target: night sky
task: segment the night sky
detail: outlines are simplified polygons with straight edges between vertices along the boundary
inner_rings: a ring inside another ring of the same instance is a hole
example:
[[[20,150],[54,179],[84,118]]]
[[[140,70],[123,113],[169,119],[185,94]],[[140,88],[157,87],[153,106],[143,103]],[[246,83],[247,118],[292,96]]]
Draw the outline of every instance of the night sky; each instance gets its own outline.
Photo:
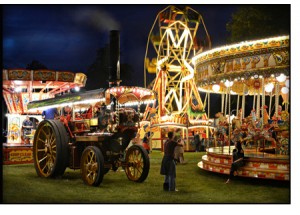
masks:
[[[63,70],[86,73],[90,65],[95,61],[98,49],[104,47],[109,41],[109,30],[120,30],[121,63],[130,64],[133,68],[134,77],[131,82],[132,85],[143,86],[144,57],[145,53],[148,35],[158,13],[169,5],[5,5],[3,8],[3,64],[5,69],[20,68],[24,68],[35,59],[50,69],[59,71]],[[214,47],[226,44],[226,24],[230,19],[233,12],[237,10],[238,5],[201,5],[187,5],[199,12],[202,16],[208,31],[212,39],[212,45]],[[102,76],[100,70],[98,75]]]

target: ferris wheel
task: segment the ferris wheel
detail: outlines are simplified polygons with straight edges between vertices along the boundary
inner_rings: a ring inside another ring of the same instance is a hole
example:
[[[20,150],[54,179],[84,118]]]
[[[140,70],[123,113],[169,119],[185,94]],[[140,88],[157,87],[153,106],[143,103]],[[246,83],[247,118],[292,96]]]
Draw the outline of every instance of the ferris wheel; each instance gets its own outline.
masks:
[[[182,8],[173,6],[169,6],[158,13],[149,35],[145,59],[145,73],[147,68],[148,73],[155,73],[156,77],[152,83],[152,87],[158,94],[159,103],[157,109],[159,118],[166,115],[179,114],[181,115],[188,112],[191,109],[195,111],[203,110],[203,104],[193,77],[196,75],[192,62],[192,57],[203,51],[211,48],[210,38],[201,15],[190,7],[186,7]],[[153,49],[156,56],[150,61],[148,56]],[[144,76],[146,86],[146,73]],[[152,45],[150,48],[150,42]]]

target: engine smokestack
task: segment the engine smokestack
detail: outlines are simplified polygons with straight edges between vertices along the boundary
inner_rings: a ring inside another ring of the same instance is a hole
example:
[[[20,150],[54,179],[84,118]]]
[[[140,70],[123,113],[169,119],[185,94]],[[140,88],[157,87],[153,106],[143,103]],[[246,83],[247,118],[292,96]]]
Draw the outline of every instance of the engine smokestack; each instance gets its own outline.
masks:
[[[110,31],[110,43],[109,48],[110,58],[109,63],[110,61],[109,70],[109,87],[118,86],[119,86],[121,81],[120,78],[120,42],[119,31],[117,30],[114,30]]]

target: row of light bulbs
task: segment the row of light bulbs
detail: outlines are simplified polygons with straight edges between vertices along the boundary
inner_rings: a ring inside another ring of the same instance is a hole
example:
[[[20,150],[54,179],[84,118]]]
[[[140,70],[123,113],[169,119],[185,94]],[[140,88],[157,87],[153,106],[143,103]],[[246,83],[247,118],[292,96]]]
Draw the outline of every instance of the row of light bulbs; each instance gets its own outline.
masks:
[[[281,91],[283,94],[287,94],[289,91],[289,80],[286,80],[287,77],[283,74],[280,74],[280,75],[276,77],[276,80],[281,83],[285,81],[285,87],[282,87]],[[272,92],[273,88],[274,88],[274,84],[272,83],[270,83],[265,86],[265,91],[268,92]],[[220,88],[220,85],[218,84],[214,84],[212,87],[213,91],[215,92],[219,92]],[[233,85],[233,81],[226,80],[224,83],[226,87],[232,87]]]

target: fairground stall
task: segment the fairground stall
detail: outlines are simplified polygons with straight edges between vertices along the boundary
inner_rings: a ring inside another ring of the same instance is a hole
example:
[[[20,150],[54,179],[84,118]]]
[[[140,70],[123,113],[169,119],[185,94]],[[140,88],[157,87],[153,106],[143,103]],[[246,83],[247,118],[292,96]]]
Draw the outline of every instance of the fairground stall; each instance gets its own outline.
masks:
[[[163,143],[167,138],[167,131],[175,131],[184,141],[184,147],[186,151],[195,151],[195,146],[192,141],[193,137],[192,133],[199,133],[199,135],[208,136],[212,129],[206,113],[205,114],[206,99],[203,104],[194,78],[195,73],[192,67],[192,58],[198,52],[209,49],[211,45],[210,38],[206,29],[202,16],[190,7],[178,8],[174,6],[169,6],[158,13],[152,28],[149,34],[145,60],[145,86],[146,84],[147,70],[149,74],[155,74],[156,77],[148,87],[151,88],[158,93],[158,102],[147,105],[140,133],[141,138],[149,138],[151,148],[159,149],[163,150]]]
[[[87,76],[82,73],[75,73],[67,71],[35,70],[37,71],[21,69],[8,69],[2,71],[3,85],[3,97],[6,103],[8,113],[6,114],[7,120],[7,131],[6,142],[3,143],[4,159],[4,163],[21,163],[32,162],[32,140],[37,126],[40,121],[42,121],[41,111],[31,111],[27,109],[27,104],[32,101],[43,100],[43,99],[52,98],[56,96],[79,88],[85,86]]]
[[[238,139],[242,141],[246,159],[246,165],[238,171],[238,175],[248,177],[253,177],[274,179],[281,180],[289,180],[290,160],[290,140],[289,129],[290,125],[289,108],[289,83],[290,65],[289,56],[290,44],[289,36],[279,36],[275,37],[252,41],[247,41],[231,45],[213,49],[196,55],[193,59],[196,71],[195,80],[201,91],[211,95],[221,94],[220,111],[215,117],[215,141],[210,144],[207,153],[199,164],[199,167],[206,170],[220,173],[229,174],[231,159],[231,153],[234,148],[232,143]]]

